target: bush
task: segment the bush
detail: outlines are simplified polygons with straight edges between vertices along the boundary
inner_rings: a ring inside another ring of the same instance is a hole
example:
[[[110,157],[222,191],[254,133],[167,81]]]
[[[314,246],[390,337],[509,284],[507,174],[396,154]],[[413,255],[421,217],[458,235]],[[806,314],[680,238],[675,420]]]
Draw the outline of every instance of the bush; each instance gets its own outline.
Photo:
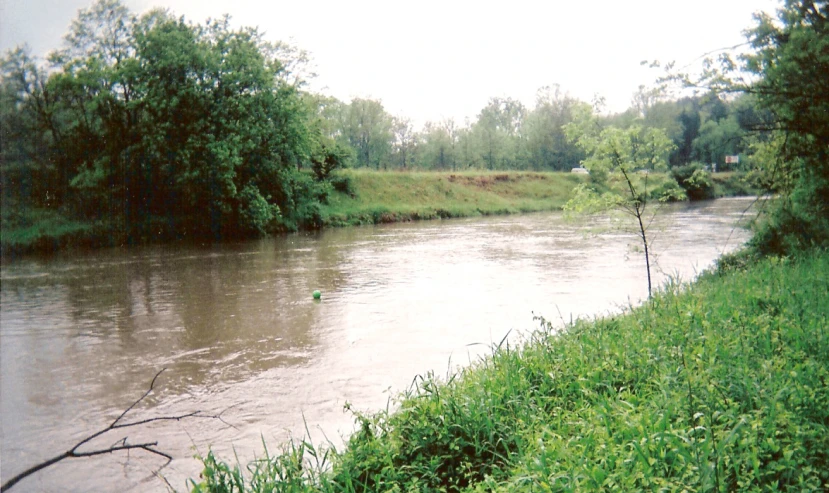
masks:
[[[671,174],[680,186],[684,189],[689,200],[702,200],[715,198],[715,192],[711,176],[700,163],[691,163],[690,165],[675,167],[671,169]]]
[[[353,182],[350,176],[342,174],[334,174],[329,177],[329,182],[335,191],[345,194],[353,198],[357,196],[353,186]]]
[[[329,146],[322,145],[318,153],[311,158],[311,167],[317,180],[320,181],[327,179],[332,172],[337,169],[345,168],[348,161],[351,159],[353,151],[349,148],[338,144],[334,144]]]
[[[668,179],[663,183],[649,191],[649,199],[658,200],[664,202],[674,202],[687,200],[687,195],[685,190],[673,179]]]

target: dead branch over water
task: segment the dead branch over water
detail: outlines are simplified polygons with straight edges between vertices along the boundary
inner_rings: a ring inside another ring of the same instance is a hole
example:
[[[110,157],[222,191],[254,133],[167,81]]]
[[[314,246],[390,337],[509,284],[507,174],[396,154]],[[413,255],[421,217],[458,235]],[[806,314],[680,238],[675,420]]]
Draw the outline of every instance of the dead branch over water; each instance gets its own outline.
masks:
[[[0,492],[7,491],[24,478],[68,458],[90,457],[135,449],[143,450],[166,459],[164,463],[156,472],[160,471],[172,461],[173,457],[158,448],[158,441],[133,443],[129,441],[129,436],[123,436],[108,447],[89,450],[79,450],[85,445],[95,439],[108,433],[127,428],[135,427],[159,421],[178,421],[188,418],[203,418],[218,419],[223,422],[221,415],[208,415],[198,411],[176,415],[155,417],[129,422],[123,422],[125,416],[151,394],[158,378],[167,368],[163,368],[155,374],[146,392],[128,407],[113,421],[106,427],[84,438],[68,450],[62,453],[35,465],[18,474],[2,484]]]

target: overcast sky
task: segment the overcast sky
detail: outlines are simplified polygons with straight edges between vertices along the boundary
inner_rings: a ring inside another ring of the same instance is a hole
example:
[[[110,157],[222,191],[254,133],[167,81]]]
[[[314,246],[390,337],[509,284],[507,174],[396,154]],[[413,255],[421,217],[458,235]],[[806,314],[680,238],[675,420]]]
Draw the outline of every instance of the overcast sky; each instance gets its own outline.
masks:
[[[639,65],[642,60],[674,61],[683,66],[706,52],[744,42],[742,31],[752,24],[752,13],[759,10],[773,11],[778,2],[770,0],[698,0],[690,3],[665,0],[524,1],[516,0],[498,2],[439,0],[399,1],[257,0],[123,0],[137,14],[159,5],[196,23],[228,12],[237,26],[258,26],[270,40],[290,41],[311,53],[318,75],[311,88],[347,101],[356,96],[381,99],[389,113],[411,117],[417,124],[452,116],[462,123],[465,117],[473,118],[492,96],[510,96],[532,107],[538,87],[559,83],[563,91],[588,102],[596,93],[606,98],[609,110],[624,111],[639,84],[652,84],[658,72]],[[0,0],[0,47],[4,51],[18,44],[28,43],[35,54],[45,54],[59,45],[78,9],[91,6],[91,0]]]

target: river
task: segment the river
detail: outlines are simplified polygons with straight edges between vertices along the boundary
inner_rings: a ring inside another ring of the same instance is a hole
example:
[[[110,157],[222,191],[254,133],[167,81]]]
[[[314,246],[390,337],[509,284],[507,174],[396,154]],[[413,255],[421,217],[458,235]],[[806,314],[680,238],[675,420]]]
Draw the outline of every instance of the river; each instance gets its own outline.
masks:
[[[0,464],[3,479],[70,448],[75,442],[106,426],[147,390],[154,373],[165,367],[152,393],[124,421],[200,411],[223,418],[169,421],[109,433],[91,445],[105,447],[128,435],[131,442],[158,440],[158,448],[176,457],[161,473],[178,491],[186,491],[185,479],[198,476],[200,463],[191,457],[212,447],[222,458],[232,458],[234,448],[243,461],[262,453],[262,439],[274,450],[290,436],[304,437],[306,424],[315,443],[328,439],[337,446],[352,429],[352,418],[342,410],[347,401],[358,411],[383,408],[394,393],[407,387],[415,375],[433,371],[441,375],[480,356],[509,333],[511,341],[537,326],[533,313],[558,321],[610,313],[647,296],[644,261],[632,233],[617,229],[608,218],[596,218],[581,226],[563,220],[560,214],[528,214],[337,229],[215,246],[153,246],[21,259],[3,266],[0,317],[0,413],[3,419]],[[736,226],[751,200],[723,199],[715,201],[667,206],[650,228],[656,255],[655,284],[664,282],[668,273],[689,280],[722,253],[742,245],[750,233]],[[152,474],[165,460],[140,451],[64,461],[23,480],[13,491],[166,491],[166,484]],[[315,288],[322,292],[322,301],[311,299]]]

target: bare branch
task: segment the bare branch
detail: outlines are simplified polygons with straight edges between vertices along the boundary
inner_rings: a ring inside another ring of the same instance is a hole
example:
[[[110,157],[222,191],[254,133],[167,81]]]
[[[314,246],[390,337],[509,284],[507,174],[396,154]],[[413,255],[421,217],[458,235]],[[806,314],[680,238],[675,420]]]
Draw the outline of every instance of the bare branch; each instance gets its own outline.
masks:
[[[172,461],[172,456],[157,449],[158,442],[129,443],[126,436],[119,439],[107,448],[88,451],[78,451],[82,446],[112,430],[137,426],[159,421],[179,421],[186,418],[205,418],[218,419],[229,426],[233,426],[222,419],[221,415],[205,415],[198,411],[172,416],[162,416],[126,423],[119,422],[151,393],[159,376],[165,369],[163,369],[156,373],[151,382],[147,391],[122,412],[110,425],[84,438],[67,451],[31,467],[11,478],[0,486],[0,492],[4,492],[10,489],[21,480],[66,458],[74,458],[89,457],[136,449],[140,449],[167,459],[164,465],[159,468],[156,473]]]

